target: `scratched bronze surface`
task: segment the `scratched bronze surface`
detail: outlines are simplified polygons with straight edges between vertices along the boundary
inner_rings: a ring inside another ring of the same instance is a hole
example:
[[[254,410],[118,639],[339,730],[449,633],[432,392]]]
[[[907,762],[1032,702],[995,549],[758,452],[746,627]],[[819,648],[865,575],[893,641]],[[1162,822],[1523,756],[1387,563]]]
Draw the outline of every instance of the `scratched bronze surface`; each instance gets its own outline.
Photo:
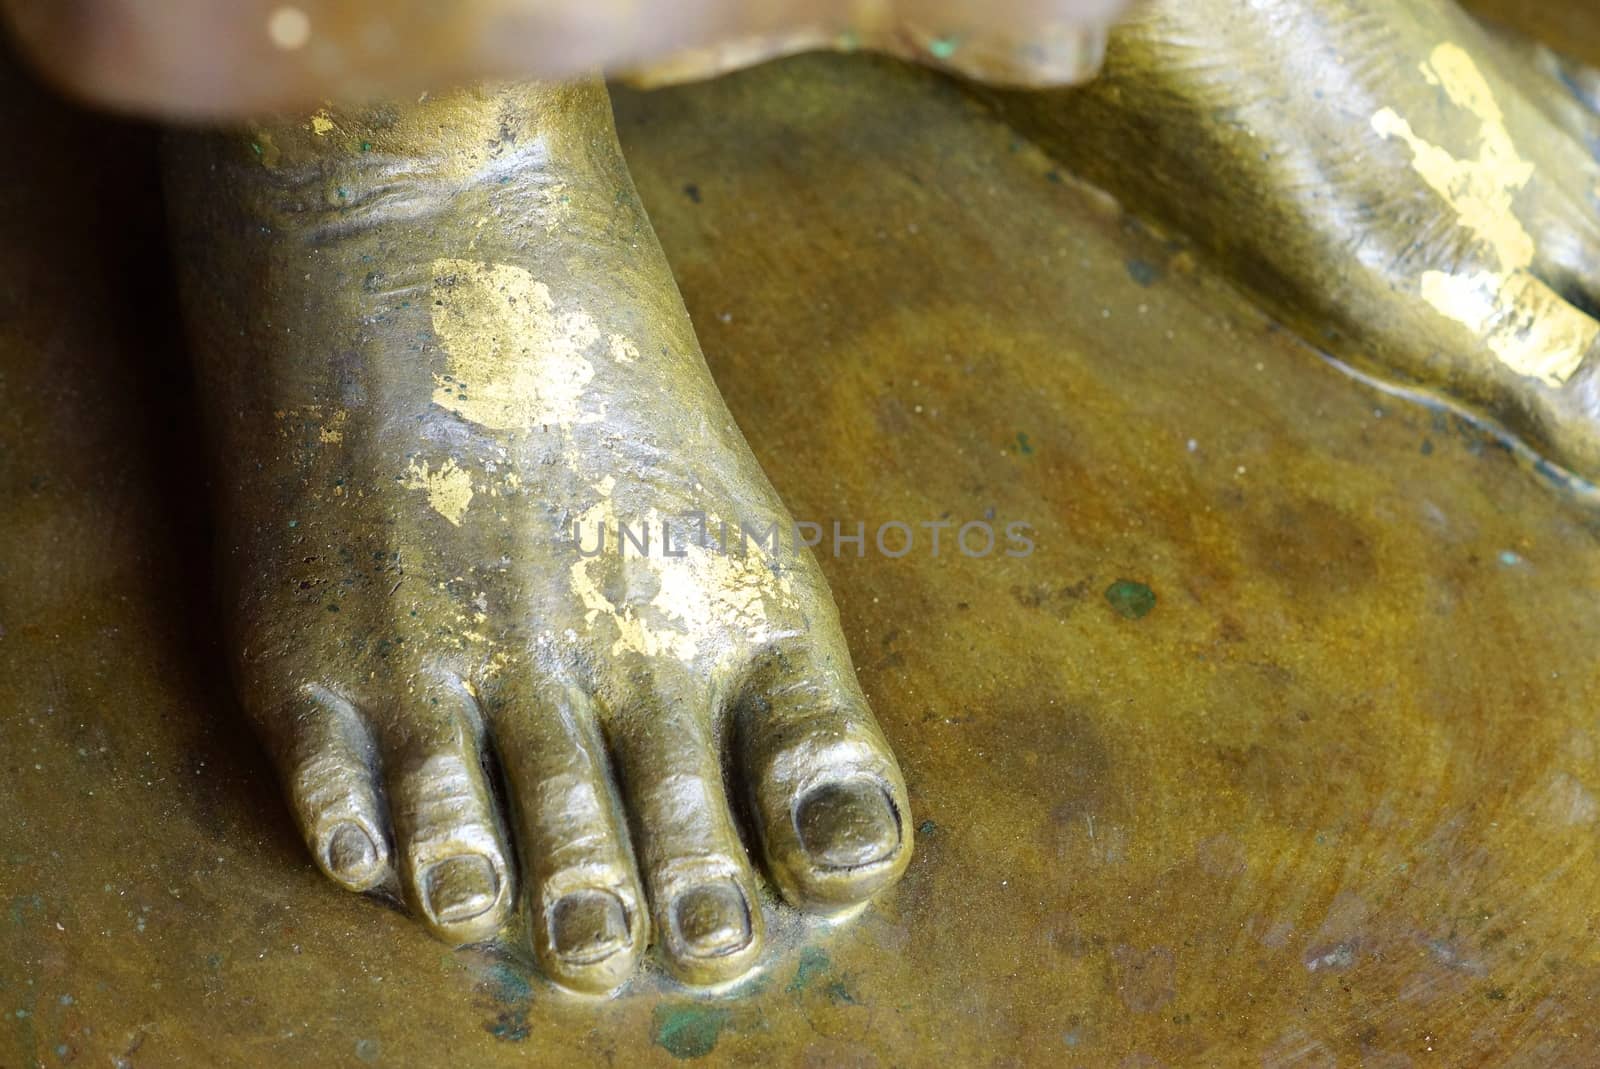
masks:
[[[623,141],[725,397],[796,517],[870,531],[867,556],[823,554],[864,688],[907,773],[919,848],[904,883],[839,928],[815,927],[768,903],[775,944],[758,976],[730,996],[692,997],[653,968],[610,1004],[561,996],[510,949],[447,950],[404,916],[331,887],[313,868],[230,698],[206,591],[205,473],[168,291],[149,133],[66,110],[4,74],[0,127],[12,163],[0,184],[0,1066],[705,1064],[838,1065],[1587,1065],[1600,1049],[1595,901],[1600,900],[1599,526],[1476,430],[1350,382],[1169,241],[1126,219],[940,78],[867,59],[802,58],[698,87],[617,99]],[[1037,550],[1027,559],[873,552],[875,526],[943,519],[1031,523]]]

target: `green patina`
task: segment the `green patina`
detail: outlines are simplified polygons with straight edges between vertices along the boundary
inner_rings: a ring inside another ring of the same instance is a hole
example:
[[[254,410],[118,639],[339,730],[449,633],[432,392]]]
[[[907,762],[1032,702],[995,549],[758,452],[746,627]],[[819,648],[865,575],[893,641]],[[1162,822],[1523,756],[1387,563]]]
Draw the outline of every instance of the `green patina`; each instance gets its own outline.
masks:
[[[928,50],[931,55],[940,60],[948,60],[955,54],[959,47],[959,39],[952,36],[936,38],[929,43]]]
[[[675,1058],[687,1060],[705,1056],[713,1050],[729,1019],[729,1011],[721,1008],[690,1004],[679,1006],[658,1005],[653,1013],[652,1040]]]
[[[806,991],[817,978],[832,969],[831,960],[824,950],[814,947],[806,947],[801,952],[794,977],[787,986],[786,991],[798,993]]]
[[[836,974],[831,960],[826,952],[817,947],[808,947],[802,950],[796,972],[786,989],[789,993],[802,994],[817,987],[819,981],[823,981],[819,988],[829,1000],[836,1004],[857,1005],[857,1000],[848,988],[844,978]]]
[[[42,914],[44,910],[44,903],[42,897],[37,894],[16,896],[12,898],[10,906],[10,917],[12,925],[22,925],[30,914]]]
[[[1024,432],[1017,432],[1016,436],[1017,448],[1018,452],[1022,455],[1027,456],[1033,455],[1035,451],[1029,440],[1029,436]]]
[[[1125,267],[1131,279],[1141,287],[1149,287],[1159,280],[1161,272],[1158,267],[1145,260],[1134,258],[1125,261]]]
[[[486,1030],[497,1039],[506,1042],[518,1043],[527,1039],[532,1032],[528,1020],[528,1010],[524,1008],[500,1012],[494,1019],[485,1025]]]
[[[484,991],[497,1002],[504,1004],[528,1003],[532,1000],[533,990],[529,978],[510,965],[503,962],[495,962],[486,969],[483,985]]]
[[[510,964],[502,961],[489,963],[483,970],[478,989],[500,1006],[493,1016],[483,1027],[498,1040],[505,1042],[522,1042],[528,1038],[532,1030],[528,1019],[533,999],[532,983],[528,976]]]
[[[1134,580],[1119,579],[1105,590],[1106,599],[1116,613],[1126,619],[1135,620],[1143,619],[1155,608],[1157,600],[1156,594],[1148,585]]]

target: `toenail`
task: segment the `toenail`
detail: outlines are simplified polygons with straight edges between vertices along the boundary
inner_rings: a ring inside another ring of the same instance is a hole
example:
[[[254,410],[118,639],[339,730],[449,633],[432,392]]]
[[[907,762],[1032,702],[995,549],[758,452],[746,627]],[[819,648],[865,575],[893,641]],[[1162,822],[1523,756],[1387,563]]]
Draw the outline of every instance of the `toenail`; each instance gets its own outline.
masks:
[[[795,823],[802,846],[811,859],[822,868],[849,869],[877,863],[892,855],[900,843],[900,828],[895,809],[883,788],[872,780],[855,779],[818,786],[807,793],[795,808]]]
[[[671,912],[672,923],[688,955],[705,958],[723,956],[736,952],[750,943],[752,933],[749,906],[741,889],[731,879],[696,887],[681,893],[674,902]]]
[[[620,900],[610,892],[595,890],[582,890],[567,894],[550,907],[548,923],[553,950],[562,960],[573,965],[593,964],[608,958],[628,945],[629,937],[627,914]]]
[[[357,881],[369,874],[379,861],[378,848],[368,833],[355,823],[346,822],[339,825],[330,836],[326,852],[328,870],[343,879]]]
[[[492,864],[481,855],[462,855],[439,862],[427,869],[421,881],[426,907],[436,922],[444,924],[460,923],[478,917],[492,907],[498,895],[498,881]]]

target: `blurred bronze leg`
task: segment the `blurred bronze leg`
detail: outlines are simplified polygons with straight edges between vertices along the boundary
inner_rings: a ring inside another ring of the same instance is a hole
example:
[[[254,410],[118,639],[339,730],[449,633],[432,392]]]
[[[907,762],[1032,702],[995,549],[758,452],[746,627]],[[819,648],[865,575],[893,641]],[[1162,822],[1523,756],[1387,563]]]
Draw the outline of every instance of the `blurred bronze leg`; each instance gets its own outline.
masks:
[[[1499,425],[1584,480],[1600,479],[1600,300],[1600,164],[1506,71],[1505,60],[1483,28],[1446,0],[1383,1],[1283,0],[1252,4],[1153,0],[1112,35],[1104,76],[1079,92],[991,97],[1012,121],[1137,211],[1185,235],[1320,348],[1393,386],[1443,400]]]

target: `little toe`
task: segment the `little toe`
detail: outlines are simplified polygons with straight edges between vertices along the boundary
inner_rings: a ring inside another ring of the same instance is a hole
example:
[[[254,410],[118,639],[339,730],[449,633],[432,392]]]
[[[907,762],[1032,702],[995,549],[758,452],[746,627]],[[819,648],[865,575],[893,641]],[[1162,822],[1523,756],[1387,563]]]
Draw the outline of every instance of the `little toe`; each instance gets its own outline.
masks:
[[[806,658],[799,665],[780,659],[758,674],[746,700],[736,709],[737,747],[770,874],[786,898],[797,906],[817,910],[839,910],[858,904],[899,878],[909,861],[912,847],[908,803],[900,771],[852,676]]]
[[[625,713],[613,723],[618,760],[633,825],[641,870],[647,887],[663,954],[671,970],[686,983],[701,985],[724,983],[742,976],[758,959],[763,941],[763,920],[755,891],[755,879],[729,812],[716,748],[709,729],[708,707],[693,699],[665,698],[654,707]]]
[[[499,695],[494,718],[497,743],[507,780],[523,863],[530,933],[535,953],[550,980],[574,991],[596,994],[612,993],[632,976],[648,942],[647,915],[622,813],[609,779],[603,744],[587,697],[564,689],[527,687]]]
[[[390,802],[402,878],[409,899],[439,937],[456,944],[478,941],[496,933],[510,912],[513,879],[496,809],[483,768],[469,697],[454,686],[439,686],[431,695],[409,705],[399,716],[405,727],[396,731],[388,766]]]
[[[295,714],[275,718],[274,722],[287,725],[280,737],[272,740],[283,772],[290,805],[319,868],[338,885],[357,892],[371,890],[389,879],[391,872],[375,784],[375,758],[367,727],[353,706],[323,687],[309,687],[295,699]]]
[[[373,836],[359,822],[345,821],[339,823],[328,836],[324,854],[325,870],[337,880],[356,890],[371,886],[370,880],[382,867],[384,856]]]

